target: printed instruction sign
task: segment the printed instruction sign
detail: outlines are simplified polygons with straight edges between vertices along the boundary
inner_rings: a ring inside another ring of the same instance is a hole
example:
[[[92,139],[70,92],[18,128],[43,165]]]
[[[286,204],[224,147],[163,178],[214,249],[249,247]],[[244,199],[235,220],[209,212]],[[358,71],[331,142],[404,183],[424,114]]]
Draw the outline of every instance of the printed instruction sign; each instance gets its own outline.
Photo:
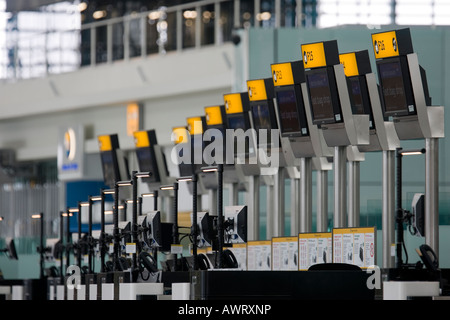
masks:
[[[267,240],[265,241],[249,241],[247,244],[247,270],[272,270],[272,259],[271,255],[272,249],[272,240]]]
[[[376,227],[366,227],[364,228],[337,228],[333,229],[333,263],[344,263],[356,265],[363,269],[365,269],[375,264],[376,261],[375,256],[376,249],[375,247],[376,241],[375,237],[376,233]]]
[[[313,265],[321,263],[331,263],[333,259],[332,258],[332,235],[331,231],[326,233],[303,233],[299,234],[298,238],[299,252],[299,271],[306,271]]]
[[[277,271],[282,270],[298,270],[298,237],[276,237],[272,239],[272,269]]]
[[[235,256],[238,263],[238,269],[243,270],[247,270],[247,244],[245,243],[235,243],[231,247],[225,248],[231,250],[234,255]]]

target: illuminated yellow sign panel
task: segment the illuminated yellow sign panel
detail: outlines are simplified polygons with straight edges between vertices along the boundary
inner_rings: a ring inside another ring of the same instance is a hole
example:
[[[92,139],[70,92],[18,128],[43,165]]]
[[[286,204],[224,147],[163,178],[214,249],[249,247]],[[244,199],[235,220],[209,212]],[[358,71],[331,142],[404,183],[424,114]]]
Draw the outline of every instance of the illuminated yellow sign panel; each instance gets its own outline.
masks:
[[[260,80],[248,80],[247,82],[247,86],[249,98],[250,101],[256,101],[267,100],[267,95],[265,85],[265,83],[263,79],[258,79]]]
[[[187,126],[188,132],[192,135],[198,134],[202,134],[203,132],[203,128],[202,121],[201,117],[189,117],[191,118],[187,118]]]
[[[137,131],[133,133],[135,141],[135,145],[137,148],[146,147],[150,146],[150,142],[149,140],[148,133],[145,131]]]
[[[290,85],[294,84],[294,80],[292,70],[291,63],[282,63],[280,64],[275,64],[271,65],[272,75],[274,86],[279,86]]]
[[[243,111],[243,107],[240,93],[233,93],[235,94],[230,94],[224,95],[224,97],[225,109],[227,114],[238,113],[242,113]]]
[[[222,114],[221,111],[220,106],[212,106],[210,107],[205,107],[206,124],[209,125],[218,125],[223,124]]]
[[[183,143],[187,143],[189,139],[188,134],[188,130],[187,132],[186,127],[176,127],[172,129],[173,140],[175,143],[176,144]]]
[[[112,150],[112,146],[110,136],[108,135],[101,135],[103,136],[98,136],[99,147],[100,151],[108,151]]]
[[[303,64],[305,69],[309,68],[324,67],[326,66],[326,59],[324,45],[321,41],[320,43],[305,44],[301,46],[302,55],[303,59]]]
[[[375,57],[376,59],[390,57],[398,56],[399,52],[398,43],[396,33],[395,31],[390,31],[382,33],[372,34],[372,41]]]
[[[356,54],[354,52],[352,53],[340,54],[339,56],[340,62],[344,67],[344,71],[346,76],[349,77],[359,75],[358,67],[356,58]]]

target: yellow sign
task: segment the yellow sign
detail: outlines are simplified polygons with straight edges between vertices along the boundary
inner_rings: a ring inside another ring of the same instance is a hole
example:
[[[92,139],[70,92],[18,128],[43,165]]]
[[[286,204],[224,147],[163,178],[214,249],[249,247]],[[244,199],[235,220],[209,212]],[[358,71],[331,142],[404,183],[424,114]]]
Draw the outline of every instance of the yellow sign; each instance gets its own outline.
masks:
[[[266,245],[270,245],[272,244],[271,240],[252,240],[247,242],[247,246],[257,246]]]
[[[360,227],[356,228],[334,228],[333,230],[333,234],[344,234],[363,233],[371,233],[375,232],[375,228],[373,227]]]
[[[390,57],[399,56],[399,51],[397,39],[395,31],[390,31],[388,32],[372,34],[372,41],[375,57],[376,59]]]
[[[352,53],[340,54],[339,56],[340,62],[344,67],[344,71],[346,76],[348,77],[355,76],[359,75],[358,67],[356,57],[356,55],[353,51]]]
[[[331,232],[322,233],[318,232],[320,233],[300,233],[298,237],[300,238],[298,239],[304,239],[321,238],[331,238],[332,234]]]
[[[192,135],[198,134],[202,134],[203,132],[203,126],[201,117],[189,117],[191,118],[187,118],[187,128],[188,132]]]
[[[128,136],[132,136],[134,132],[140,129],[139,126],[140,121],[139,120],[140,114],[139,105],[136,103],[131,103],[127,105],[127,113],[126,117],[127,123],[127,132]]]
[[[187,143],[189,141],[188,132],[186,128],[187,127],[176,127],[172,129],[172,142],[173,140],[175,144],[183,143]]]
[[[228,94],[224,95],[224,97],[225,109],[227,114],[238,113],[242,113],[243,111],[243,107],[240,93],[234,93],[232,94]]]
[[[265,82],[262,78],[258,80],[248,80],[247,82],[247,86],[249,98],[250,101],[256,101],[267,100],[267,95],[265,86]]]
[[[98,136],[99,147],[100,151],[108,151],[112,150],[112,146],[110,136],[108,135],[100,135],[102,136]]]
[[[135,141],[135,146],[138,148],[145,147],[149,147],[150,145],[148,134],[146,131],[137,131],[133,133]]]
[[[218,125],[223,124],[222,114],[221,111],[220,106],[212,106],[210,107],[205,107],[206,124],[209,125]]]
[[[326,66],[326,59],[324,45],[321,41],[320,43],[305,44],[301,46],[302,55],[303,59],[303,64],[305,69],[309,68],[324,67]]]
[[[272,242],[296,242],[298,241],[298,237],[274,237],[273,239],[272,237]]]
[[[271,67],[272,75],[274,86],[277,86],[290,85],[294,84],[294,79],[292,71],[291,63],[282,63],[280,64],[272,64]]]

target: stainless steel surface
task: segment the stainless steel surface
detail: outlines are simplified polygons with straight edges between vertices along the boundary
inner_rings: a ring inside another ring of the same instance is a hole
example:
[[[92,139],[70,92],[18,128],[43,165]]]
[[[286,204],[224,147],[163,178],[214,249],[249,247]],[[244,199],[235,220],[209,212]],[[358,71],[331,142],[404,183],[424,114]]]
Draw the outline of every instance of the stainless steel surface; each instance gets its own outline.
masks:
[[[347,173],[346,152],[346,147],[337,146],[335,147],[334,164],[334,227],[337,228],[341,227],[345,227],[346,210],[347,206],[347,190],[346,177]]]
[[[349,161],[348,164],[348,218],[347,227],[359,227],[360,223],[360,161]]]
[[[317,203],[316,232],[326,232],[328,228],[328,171],[322,170],[317,170]]]
[[[312,163],[311,158],[302,158],[301,161],[300,197],[300,224],[299,228],[300,232],[312,232]]]
[[[382,264],[383,268],[391,268],[395,267],[395,256],[391,254],[391,247],[395,242],[395,154],[396,150],[384,150],[382,155],[383,159],[382,186],[382,254],[383,262]]]
[[[426,141],[426,159],[425,204],[425,241],[435,252],[439,257],[439,196],[438,192],[439,182],[438,158],[439,154],[439,140],[435,138],[428,138]]]

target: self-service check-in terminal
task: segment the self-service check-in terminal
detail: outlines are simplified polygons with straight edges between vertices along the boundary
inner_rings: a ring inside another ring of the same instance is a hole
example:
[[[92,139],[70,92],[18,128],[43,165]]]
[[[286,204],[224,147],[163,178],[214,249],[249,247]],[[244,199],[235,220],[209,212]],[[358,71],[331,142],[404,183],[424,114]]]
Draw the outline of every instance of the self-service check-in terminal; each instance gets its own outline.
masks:
[[[391,245],[394,241],[395,191],[395,174],[394,170],[395,162],[395,152],[396,148],[400,147],[400,142],[394,127],[394,123],[386,120],[383,113],[380,87],[377,82],[376,75],[372,72],[368,50],[364,50],[340,54],[340,61],[344,68],[345,74],[347,78],[349,93],[353,114],[369,114],[370,144],[357,147],[362,152],[373,152],[382,151],[382,198],[383,202],[382,207],[383,253],[383,261],[384,267],[389,267],[393,265],[393,257],[391,254]],[[359,226],[359,212],[353,216],[354,220],[349,222],[349,226]],[[360,197],[353,196],[353,200]],[[354,208],[358,205],[353,203]]]
[[[410,28],[371,34],[372,42],[382,95],[384,117],[392,118],[399,140],[408,140],[425,139],[426,158],[425,165],[425,240],[438,256],[439,248],[439,223],[438,196],[439,176],[438,153],[439,146],[438,139],[444,137],[444,108],[440,106],[432,106],[429,94],[425,70],[419,65],[418,57],[413,49]]]
[[[328,41],[301,45],[301,49],[311,110],[313,124],[317,125],[322,131],[324,139],[329,147],[334,147],[334,227],[342,227],[346,225],[347,199],[347,188],[346,181],[348,152],[354,151],[353,147],[369,144],[369,115],[352,114],[346,78],[343,66],[339,60],[337,40]],[[356,152],[355,157],[361,155]]]
[[[251,130],[250,116],[249,112],[250,108],[248,92],[239,92],[237,93],[228,93],[223,96],[225,109],[225,125],[227,130],[226,141],[226,163],[232,163],[237,175],[245,178],[246,201],[248,206],[248,240],[254,240],[259,239],[260,213],[260,208],[259,204],[260,198],[260,168],[257,157],[257,147],[254,135]]]
[[[249,111],[251,128],[253,129],[254,139],[256,142],[258,161],[261,173],[260,178],[265,185],[268,186],[269,192],[276,192],[276,199],[283,199],[285,192],[285,179],[289,177],[292,186],[297,187],[300,174],[297,166],[288,166],[281,144],[279,131],[274,102],[274,96],[275,92],[272,78],[259,79],[247,80],[247,86],[250,106]],[[273,218],[268,215],[269,221],[275,218],[275,229],[268,228],[268,234],[274,234],[283,235],[284,215],[284,204],[281,200],[277,200],[272,208],[270,201],[271,197],[268,193],[267,209],[275,211]],[[297,195],[291,198],[291,228],[292,234],[296,234],[295,226],[297,207]],[[275,190],[271,189],[274,184],[278,186]]]
[[[286,63],[272,64],[271,69],[275,93],[274,97],[275,109],[280,130],[281,142],[282,147],[288,167],[295,167],[300,169],[300,185],[299,196],[295,194],[295,198],[299,198],[299,218],[295,218],[296,224],[295,232],[312,232],[312,169],[318,170],[318,183],[317,230],[326,231],[327,227],[328,204],[326,191],[328,187],[327,178],[327,171],[332,168],[326,157],[332,157],[332,151],[326,144],[321,133],[312,122],[311,114],[306,86],[304,68],[301,60]]]

